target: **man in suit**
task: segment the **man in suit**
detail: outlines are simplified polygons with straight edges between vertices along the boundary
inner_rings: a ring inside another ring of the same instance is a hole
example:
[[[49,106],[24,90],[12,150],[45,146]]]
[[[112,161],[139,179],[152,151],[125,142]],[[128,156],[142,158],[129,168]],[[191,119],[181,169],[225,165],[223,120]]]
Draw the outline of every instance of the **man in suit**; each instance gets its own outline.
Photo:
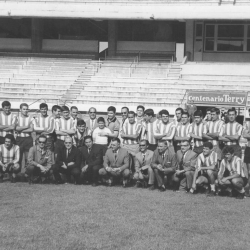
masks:
[[[108,149],[104,157],[104,167],[99,170],[99,173],[104,179],[108,179],[107,182],[110,187],[113,183],[115,178],[122,178],[123,183],[123,187],[127,187],[128,179],[130,175],[129,164],[129,155],[126,149],[120,147],[120,139],[118,138],[113,138],[111,141],[111,148]]]
[[[68,136],[66,136],[64,143],[64,147],[60,148],[58,151],[57,157],[54,169],[53,171],[56,182],[58,184],[62,183],[62,180],[60,174],[66,175],[67,181],[68,182],[70,182],[71,178],[71,176],[73,176],[75,184],[79,184],[80,180],[80,176],[81,170],[80,172],[81,160],[81,155],[78,149],[74,146],[73,145],[73,141],[72,137]]]
[[[160,140],[159,142],[158,140],[158,147],[154,152],[153,158],[152,160],[151,167],[153,168],[158,185],[160,191],[162,192],[166,190],[164,180],[165,178],[169,185],[171,185],[173,177],[174,174],[177,168],[177,163],[176,156],[173,150],[168,145],[168,141],[164,140]]]
[[[185,191],[189,192],[192,187],[194,173],[197,159],[197,154],[190,149],[190,142],[187,140],[185,140],[181,142],[181,150],[178,150],[176,154],[178,165],[177,164],[177,169],[174,175],[173,179],[175,183],[175,190],[181,189],[179,190],[181,191]]]
[[[96,108],[92,107],[89,110],[89,118],[86,122],[86,127],[91,131],[90,134],[93,134],[91,133],[95,130],[94,129],[98,127],[98,125],[96,115]]]
[[[81,180],[92,182],[92,186],[94,187],[98,185],[98,175],[100,169],[101,169],[103,162],[103,158],[101,145],[93,144],[93,140],[91,136],[85,136],[84,139],[85,146],[84,146],[80,149],[82,156],[82,160],[83,166],[81,170]]]
[[[147,181],[148,181],[149,186],[149,190],[153,190],[154,188],[154,182],[155,178],[154,173],[150,165],[152,161],[153,153],[153,151],[147,149],[149,144],[147,140],[141,140],[139,144],[139,148],[140,152],[138,152],[135,156],[135,172],[133,178],[133,179],[137,181],[135,186],[139,187]]]

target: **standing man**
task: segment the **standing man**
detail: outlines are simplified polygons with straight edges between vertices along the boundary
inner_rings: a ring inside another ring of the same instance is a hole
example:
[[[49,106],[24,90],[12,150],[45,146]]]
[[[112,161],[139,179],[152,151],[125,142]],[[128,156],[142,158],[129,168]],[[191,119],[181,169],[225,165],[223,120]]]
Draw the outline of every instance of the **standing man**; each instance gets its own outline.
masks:
[[[206,115],[204,119],[205,122],[211,121],[212,120],[211,113],[211,108],[207,108],[206,111]]]
[[[154,171],[155,175],[158,185],[160,191],[162,192],[166,190],[165,183],[164,179],[167,178],[168,185],[171,186],[173,178],[174,173],[176,172],[177,166],[177,161],[176,156],[172,149],[169,149],[168,144],[168,142],[163,140],[159,140],[161,141],[158,141],[158,149],[154,151],[154,153],[152,161],[151,166]]]
[[[151,167],[150,165],[152,161],[153,153],[154,155],[153,151],[149,150],[148,149],[148,141],[146,140],[141,140],[140,143],[139,148],[140,146],[140,152],[137,153],[135,157],[135,172],[133,178],[133,179],[137,181],[136,184],[137,187],[142,186],[140,185],[147,186],[143,184],[146,182],[148,180],[149,190],[154,190],[154,183],[155,179],[154,172]]]
[[[177,151],[176,155],[178,164],[177,169],[174,175],[173,179],[175,183],[175,188],[177,191],[179,187],[180,191],[184,191],[189,192],[192,187],[195,168],[197,160],[197,154],[190,149],[190,142],[189,140],[185,140],[181,142],[181,150]]]
[[[92,183],[92,186],[95,187],[98,185],[98,181],[99,171],[102,168],[103,160],[102,148],[98,145],[97,144],[93,144],[93,140],[91,136],[87,135],[84,139],[85,146],[84,146],[80,149],[82,156],[82,160],[83,166],[81,169],[81,180],[83,180]]]
[[[142,123],[142,128],[141,139],[145,139],[148,140],[149,144],[148,150],[154,151],[157,147],[157,142],[154,136],[154,132],[156,129],[157,124],[157,120],[154,116],[154,112],[153,109],[146,109],[144,113],[144,120]]]
[[[206,188],[208,196],[214,196],[216,195],[215,186],[215,181],[217,177],[217,167],[218,163],[217,159],[217,155],[213,150],[212,152],[213,146],[211,142],[205,142],[203,146],[203,153],[200,154],[197,159],[197,163],[195,172],[193,180],[192,190],[189,191],[192,193],[196,190],[196,186],[202,186]],[[209,189],[207,185],[210,185],[210,193],[208,193]]]
[[[66,136],[64,142],[64,147],[59,149],[56,160],[55,167],[53,170],[54,176],[57,183],[61,185],[62,181],[60,174],[66,175],[67,182],[71,182],[71,175],[74,179],[74,184],[80,184],[80,179],[81,169],[80,171],[81,165],[81,155],[78,149],[74,146],[73,145],[73,141],[72,137],[68,136]]]
[[[212,108],[211,111],[211,115],[212,121],[208,121],[206,124],[206,133],[204,130],[203,137],[203,138],[212,142],[213,146],[213,152],[214,150],[217,154],[218,160],[220,162],[222,158],[222,153],[221,148],[219,142],[219,136],[224,122],[219,119],[220,111],[218,108]]]
[[[161,120],[157,123],[155,133],[154,131],[154,135],[155,139],[160,140],[166,140],[168,145],[168,149],[173,151],[174,154],[173,140],[176,130],[174,123],[170,123],[169,120],[169,113],[167,110],[163,110],[161,111],[160,112]]]
[[[191,99],[190,104],[185,104],[185,108],[189,114],[190,118],[190,122],[191,124],[194,120],[194,114],[196,110],[197,112],[197,106],[195,105],[193,99],[192,101]]]
[[[182,115],[184,111],[183,109],[179,107],[179,109],[178,107],[175,111],[176,120],[175,118],[173,122],[174,124],[176,126],[182,122]]]
[[[52,115],[56,121],[57,118],[58,119],[60,119],[62,110],[60,106],[56,105],[52,106]]]
[[[34,146],[30,148],[28,158],[28,165],[26,171],[29,180],[29,184],[33,183],[34,179],[34,176],[38,176],[38,180],[44,183],[44,181],[53,173],[50,170],[52,166],[52,152],[46,147],[47,139],[45,135],[39,135],[38,140],[38,145],[34,145]]]
[[[17,119],[15,114],[11,113],[11,105],[9,101],[5,101],[3,102],[2,103],[2,112],[0,112],[0,144],[4,144],[5,142],[5,136],[8,134],[13,133],[16,127],[16,123]]]
[[[94,129],[98,127],[98,124],[96,116],[97,111],[96,108],[92,107],[91,107],[88,112],[89,116],[89,118],[86,122],[86,126],[91,132],[90,131],[91,135],[92,135],[92,134],[94,130]]]
[[[116,108],[112,106],[110,106],[107,110],[107,114],[108,118],[107,119],[107,126],[110,130],[112,132],[108,134],[109,139],[109,143],[110,142],[112,138],[117,138],[119,135],[120,124],[117,118],[116,117]]]
[[[104,159],[104,163],[103,165],[104,167],[99,170],[99,174],[105,179],[107,179],[107,182],[110,187],[114,182],[114,178],[118,179],[122,178],[123,186],[124,188],[127,187],[129,176],[130,178],[129,161],[129,155],[126,149],[120,147],[120,142],[119,138],[113,138],[111,142],[111,148],[108,149],[105,155]]]
[[[73,141],[74,147],[75,145],[78,149],[79,148],[85,145],[84,141],[84,137],[91,134],[91,131],[86,128],[86,124],[84,120],[80,119],[78,119],[77,122],[76,132],[74,136],[73,137]]]
[[[244,173],[243,168],[243,164],[242,160],[238,157],[234,155],[234,148],[231,146],[226,146],[224,150],[225,158],[222,160],[218,174],[218,181],[219,187],[223,190],[218,194],[220,195],[225,194],[222,192],[226,191],[228,196],[232,198],[232,190],[235,190],[237,193],[237,199],[244,199],[245,193],[244,187],[247,183],[247,180]]]
[[[144,115],[145,107],[141,105],[139,105],[138,107],[137,105],[137,110],[136,111],[137,115],[136,118],[137,122],[142,122],[144,118]]]
[[[16,130],[18,132],[16,142],[20,149],[20,164],[22,164],[23,155],[24,157],[25,162],[24,166],[20,166],[22,167],[26,166],[28,155],[29,149],[35,144],[35,140],[33,143],[33,139],[31,135],[34,129],[34,119],[33,117],[28,115],[29,110],[28,105],[29,104],[23,103],[20,106],[20,114],[17,119],[17,123]]]
[[[77,122],[78,118],[79,120],[78,115],[78,108],[76,106],[72,106],[70,109],[70,114],[73,119]]]
[[[182,122],[177,125],[176,130],[175,136],[174,139],[177,143],[176,149],[176,153],[181,147],[181,141],[185,141],[186,140],[190,141],[191,139],[192,126],[189,122],[189,114],[187,112],[183,112],[181,118],[182,116]]]
[[[194,123],[190,126],[192,126],[192,131],[190,135],[193,140],[194,140],[194,146],[193,151],[198,155],[202,153],[203,151],[203,144],[204,142],[203,133],[206,133],[206,126],[203,122],[202,117],[202,111],[199,110],[194,112]]]
[[[121,111],[122,119],[121,124],[120,122],[119,137],[118,137],[121,141],[121,145],[123,148],[123,140],[121,136],[123,128],[123,125],[128,122],[128,118],[127,120],[129,111],[130,110],[126,107],[122,107]]]
[[[20,166],[19,162],[20,156],[20,151],[19,146],[14,144],[15,140],[13,135],[8,133],[5,137],[5,143],[1,145],[0,146],[0,183],[4,182],[3,181],[3,176],[5,173],[9,173],[11,182],[14,183],[16,182],[16,176],[20,171]]]
[[[239,144],[239,142],[242,132],[243,128],[242,125],[237,122],[236,123],[236,119],[237,113],[235,109],[229,109],[227,113],[228,113],[228,116],[229,122],[223,125],[219,135],[219,140],[223,142],[228,146],[232,146],[232,147],[234,150],[234,155],[239,157],[240,159],[242,155],[242,150]]]

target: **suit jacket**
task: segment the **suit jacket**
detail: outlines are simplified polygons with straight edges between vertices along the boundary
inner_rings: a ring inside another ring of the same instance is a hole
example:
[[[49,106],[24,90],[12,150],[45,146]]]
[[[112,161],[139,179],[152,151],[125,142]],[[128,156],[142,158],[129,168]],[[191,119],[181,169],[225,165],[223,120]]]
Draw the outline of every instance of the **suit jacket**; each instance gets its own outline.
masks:
[[[198,156],[195,152],[190,149],[186,152],[184,159],[183,157],[183,169],[189,171],[195,171],[195,168],[197,160],[197,156]],[[178,170],[182,170],[180,168],[180,163],[183,155],[181,151],[182,150],[178,150],[176,154],[177,158],[178,166]]]
[[[93,144],[89,155],[88,150],[89,149],[85,146],[84,146],[81,148],[80,149],[82,157],[82,161],[84,165],[88,165],[89,167],[98,166],[102,165],[103,161],[102,149],[100,145],[94,144]]]
[[[173,153],[173,151],[168,148],[165,153],[165,157],[163,161],[162,157],[159,152],[157,148],[154,152],[154,153],[151,165],[152,168],[157,168],[155,167],[159,164],[161,164],[164,169],[168,169],[168,173],[174,173],[176,170],[178,166],[176,156],[177,155]]]
[[[67,151],[65,146],[59,150],[58,151],[56,162],[57,165],[63,165],[63,161],[67,166],[68,163],[72,162],[76,163],[74,165],[70,166],[69,167],[69,168],[73,168],[75,167],[80,168],[81,164],[81,155],[78,149],[74,146],[72,146],[71,150],[67,158]]]
[[[91,123],[92,119],[90,122],[90,120],[89,118],[86,122],[86,127],[90,130],[91,130],[91,133],[92,133],[94,129],[98,127],[97,119],[94,120],[94,126],[92,130],[91,129],[91,127],[92,121]]]
[[[118,152],[117,158],[115,161],[115,155],[112,150],[111,148],[107,150],[104,159],[104,168],[108,167],[117,168],[121,168],[121,172],[122,171],[128,168],[129,168],[129,155],[127,150],[123,148],[120,148]]]
[[[141,152],[138,152],[135,157],[135,170],[138,171],[142,166],[143,160],[143,156]],[[145,160],[145,165],[149,165],[150,166],[154,152],[150,150],[148,150],[146,151]]]

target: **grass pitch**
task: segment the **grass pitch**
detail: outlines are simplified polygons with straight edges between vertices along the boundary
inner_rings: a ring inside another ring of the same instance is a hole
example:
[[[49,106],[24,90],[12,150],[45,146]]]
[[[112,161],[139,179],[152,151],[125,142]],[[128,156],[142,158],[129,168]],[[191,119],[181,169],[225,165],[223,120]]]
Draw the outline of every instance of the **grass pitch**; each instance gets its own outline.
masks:
[[[81,250],[131,249],[136,250],[147,249],[172,249],[176,250],[181,249],[185,250],[194,249],[228,249],[237,250],[243,249],[250,250],[250,245],[249,229],[250,225],[250,199],[239,200],[225,197],[214,197],[208,198],[204,195],[191,195],[182,193],[151,191],[144,189],[99,186],[95,188],[90,186],[60,185],[29,185],[25,183],[19,183],[11,184],[7,182],[0,184],[0,221],[0,249],[7,250],[21,249],[30,250],[40,249]]]

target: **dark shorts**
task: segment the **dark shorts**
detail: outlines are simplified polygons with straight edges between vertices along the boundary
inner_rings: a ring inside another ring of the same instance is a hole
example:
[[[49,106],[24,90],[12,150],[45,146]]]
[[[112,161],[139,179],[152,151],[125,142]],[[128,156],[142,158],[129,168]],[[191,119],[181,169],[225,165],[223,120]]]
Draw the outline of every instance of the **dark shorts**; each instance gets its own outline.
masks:
[[[5,142],[5,137],[0,136],[0,144],[4,144]]]
[[[250,147],[247,146],[245,149],[244,156],[244,162],[246,163],[250,163]]]
[[[33,140],[31,136],[27,137],[18,137],[17,136],[16,143],[20,148],[21,153],[22,152],[27,151],[25,152],[29,151],[29,150],[33,145]]]

